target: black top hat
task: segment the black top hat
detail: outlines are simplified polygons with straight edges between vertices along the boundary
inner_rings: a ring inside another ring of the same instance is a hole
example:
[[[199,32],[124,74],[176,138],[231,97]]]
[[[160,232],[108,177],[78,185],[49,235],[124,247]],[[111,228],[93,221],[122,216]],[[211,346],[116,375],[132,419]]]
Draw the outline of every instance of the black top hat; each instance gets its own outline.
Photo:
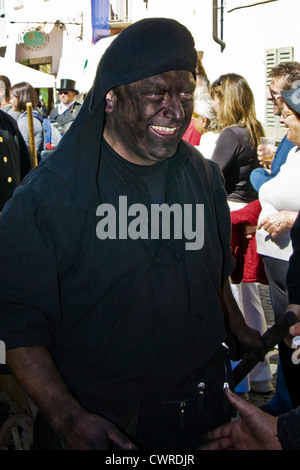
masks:
[[[77,95],[79,92],[79,91],[75,89],[76,83],[74,80],[68,79],[61,79],[60,82],[60,87],[56,89],[59,91],[65,90],[74,91]]]

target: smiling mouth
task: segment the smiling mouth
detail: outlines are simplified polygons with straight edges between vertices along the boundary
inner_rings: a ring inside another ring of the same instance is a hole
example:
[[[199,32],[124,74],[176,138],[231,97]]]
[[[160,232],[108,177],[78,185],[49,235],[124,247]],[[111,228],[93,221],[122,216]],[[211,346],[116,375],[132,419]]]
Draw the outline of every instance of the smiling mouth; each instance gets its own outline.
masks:
[[[162,136],[168,136],[176,134],[178,127],[173,127],[157,126],[153,125],[149,127],[156,133]]]

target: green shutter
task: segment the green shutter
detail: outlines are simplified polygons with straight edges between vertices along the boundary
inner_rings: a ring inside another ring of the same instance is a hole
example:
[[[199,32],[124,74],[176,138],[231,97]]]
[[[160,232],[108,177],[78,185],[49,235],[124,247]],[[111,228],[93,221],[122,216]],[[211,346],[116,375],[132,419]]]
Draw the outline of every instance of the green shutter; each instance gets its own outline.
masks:
[[[266,87],[266,98],[268,94],[268,90],[271,80],[269,77],[269,73],[272,68],[280,63],[286,62],[290,62],[294,60],[294,47],[284,47],[286,48],[270,49],[266,50],[265,55],[265,65]],[[275,137],[279,141],[285,136],[286,130],[284,126],[280,124],[279,117],[273,115],[273,104],[266,99],[266,123],[265,127],[266,135],[271,137]]]

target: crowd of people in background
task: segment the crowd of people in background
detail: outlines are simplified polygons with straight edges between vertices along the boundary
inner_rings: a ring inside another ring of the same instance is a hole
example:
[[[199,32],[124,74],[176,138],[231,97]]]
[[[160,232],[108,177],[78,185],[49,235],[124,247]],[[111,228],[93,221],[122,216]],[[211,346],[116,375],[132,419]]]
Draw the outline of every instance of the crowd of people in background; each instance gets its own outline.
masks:
[[[260,137],[266,135],[262,123],[257,120],[254,95],[246,79],[235,72],[223,74],[212,82],[207,76],[202,63],[198,58],[196,73],[197,80],[192,118],[186,131],[182,138],[198,149],[205,158],[218,164],[223,176],[231,218],[232,234],[231,246],[236,265],[231,277],[230,289],[248,325],[262,334],[268,330],[259,292],[259,284],[268,284],[275,323],[286,311],[292,302],[286,281],[293,249],[291,231],[300,210],[299,160],[300,136],[300,106],[293,98],[295,92],[293,84],[300,81],[300,64],[296,62],[281,64],[270,71],[271,80],[268,98],[274,105],[274,115],[280,116],[281,121],[287,128],[286,136],[277,145],[272,162],[266,162],[260,156]],[[6,75],[0,75],[0,150],[1,154],[0,171],[0,211],[23,179],[30,171],[30,138],[26,103],[31,102],[33,107],[34,135],[39,162],[45,139],[43,119],[49,117],[63,128],[64,133],[68,132],[82,106],[76,99],[77,93],[75,80],[62,79],[57,90],[60,102],[58,106],[52,109],[49,116],[35,89],[28,82],[19,82],[12,86]],[[285,413],[292,413],[279,422],[286,427],[298,417],[293,410],[300,406],[300,368],[291,361],[293,350],[289,344],[282,340],[279,345],[278,377],[274,396],[264,410],[272,420],[261,414],[254,418],[263,421],[268,429],[276,423],[275,418]],[[269,360],[266,356],[234,390],[247,400],[250,389],[264,394],[273,391],[272,376]],[[226,448],[225,436],[228,442],[228,448],[238,448],[235,430],[239,424],[231,423],[209,434],[210,443],[201,448]],[[300,438],[288,440],[281,430],[280,441],[271,433],[266,435],[266,447],[275,448],[299,445]],[[251,414],[247,406],[238,401],[227,392],[229,400],[251,422]],[[249,442],[243,435],[245,446],[258,445],[256,441]],[[292,429],[299,430],[300,426],[291,424]],[[232,362],[232,368],[238,363]]]
[[[207,150],[203,147],[204,156],[218,162],[223,170],[232,220],[232,246],[237,265],[231,277],[233,291],[248,324],[263,333],[266,331],[266,322],[258,288],[259,283],[268,285],[275,322],[285,313],[289,305],[289,293],[287,287],[287,275],[293,248],[290,232],[295,223],[300,209],[299,176],[298,170],[299,160],[300,110],[294,89],[300,81],[300,64],[296,62],[280,63],[269,71],[270,83],[267,99],[272,102],[274,115],[280,117],[280,121],[287,129],[287,133],[274,149],[273,159],[267,161],[263,159],[259,138],[265,135],[263,127],[256,119],[254,97],[245,79],[237,74],[221,75],[206,92],[195,93],[195,111],[192,118],[203,125],[212,122],[217,135],[212,136],[213,150]],[[293,412],[300,404],[300,376],[297,364],[292,361],[291,357],[294,351],[285,341],[280,341],[278,346],[279,354],[275,392],[270,402],[261,409],[272,416],[282,416]],[[228,442],[228,448],[247,449],[272,448],[272,443],[278,444],[276,435],[267,434],[266,443],[258,444],[256,437],[264,441],[260,427],[256,436],[246,433],[246,444],[241,434],[235,434],[236,430],[224,427],[211,435],[212,443],[206,447],[210,449],[226,448],[224,442]],[[249,376],[236,387],[236,394],[248,400],[249,389],[265,394],[274,390],[271,381],[272,375],[267,356],[264,361],[254,368]],[[251,408],[244,410],[244,405],[229,394],[229,399],[238,409],[246,414],[251,412]],[[285,439],[282,433],[279,438],[289,440],[289,448],[297,447],[297,436],[292,444],[291,432]],[[257,414],[250,424],[256,425],[260,418],[265,424],[264,415]],[[207,131],[198,125],[198,130],[201,135],[199,147],[201,153],[201,140]],[[295,423],[292,427],[298,437],[299,427]],[[207,107],[201,109],[201,102],[205,102]],[[242,430],[237,423],[236,429]],[[214,126],[215,118],[218,124]]]
[[[20,82],[16,83],[12,86],[10,79],[4,75],[0,75],[0,97],[1,123],[1,131],[4,133],[0,145],[1,160],[0,185],[0,189],[1,211],[6,201],[11,198],[14,190],[26,175],[32,168],[32,149],[30,143],[30,131],[35,144],[34,148],[38,164],[43,155],[49,155],[46,145],[46,132],[44,121],[47,117],[52,121],[57,123],[60,135],[59,140],[70,127],[79,112],[81,105],[76,99],[78,92],[75,81],[68,79],[61,79],[59,88],[57,88],[59,103],[57,106],[53,107],[48,116],[48,109],[43,100],[39,98],[37,91],[29,82]],[[32,109],[33,128],[31,131],[28,116],[27,103],[31,103]],[[12,148],[10,143],[8,147],[8,140],[13,141],[18,140],[17,144],[18,150]],[[6,117],[11,116],[13,121]],[[17,137],[14,136],[17,131]],[[4,134],[8,136],[5,139]],[[11,129],[13,124],[14,130]]]

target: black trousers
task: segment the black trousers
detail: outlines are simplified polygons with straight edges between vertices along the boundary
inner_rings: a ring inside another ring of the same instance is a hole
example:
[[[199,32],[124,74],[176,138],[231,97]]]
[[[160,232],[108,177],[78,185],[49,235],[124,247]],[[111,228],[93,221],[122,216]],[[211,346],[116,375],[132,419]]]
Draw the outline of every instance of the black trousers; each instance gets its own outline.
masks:
[[[284,314],[288,304],[288,294],[286,284],[286,279],[289,263],[286,261],[270,257],[264,256],[263,261],[266,275],[268,279],[269,285],[270,297],[272,308],[274,312],[275,320],[276,321]]]
[[[204,438],[208,431],[222,424],[228,423],[235,414],[224,393],[224,385],[229,384],[233,390],[232,372],[226,348],[222,347],[209,363],[191,375],[181,387],[164,397],[159,401],[135,404],[133,414],[129,412],[128,426],[124,425],[123,415],[122,422],[113,418],[114,413],[106,404],[99,414],[106,417],[112,421],[131,438],[140,450],[162,450],[195,451],[199,445],[204,444]],[[34,450],[52,450],[61,449],[61,443],[44,418],[39,413],[36,419],[34,431]],[[128,414],[125,406],[124,415]]]
[[[231,421],[231,419],[235,414],[224,393],[224,384],[228,383],[233,390],[232,373],[231,366],[225,349],[221,348],[217,354],[205,368],[196,372],[184,385],[159,402],[141,404],[136,437],[136,441],[143,450],[165,450],[192,451],[205,442],[205,436],[209,430]]]

